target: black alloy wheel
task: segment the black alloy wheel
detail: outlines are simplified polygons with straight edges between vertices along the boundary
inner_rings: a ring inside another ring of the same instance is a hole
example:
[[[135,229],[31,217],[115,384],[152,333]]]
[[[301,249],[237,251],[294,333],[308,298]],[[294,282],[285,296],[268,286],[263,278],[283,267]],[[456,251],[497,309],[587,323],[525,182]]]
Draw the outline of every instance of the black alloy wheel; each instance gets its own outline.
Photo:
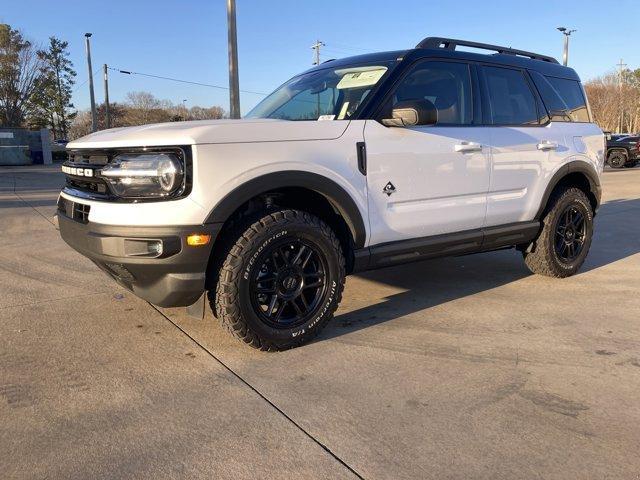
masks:
[[[253,273],[251,281],[251,301],[255,312],[262,321],[273,328],[293,328],[306,323],[311,315],[315,314],[318,306],[323,297],[327,284],[326,278],[327,274],[326,261],[321,252],[307,241],[300,239],[288,239],[282,244],[270,246],[261,256]]]
[[[586,228],[585,215],[574,205],[569,205],[561,214],[558,219],[555,232],[555,250],[558,257],[563,263],[572,263],[581,253],[585,243],[586,233]]]

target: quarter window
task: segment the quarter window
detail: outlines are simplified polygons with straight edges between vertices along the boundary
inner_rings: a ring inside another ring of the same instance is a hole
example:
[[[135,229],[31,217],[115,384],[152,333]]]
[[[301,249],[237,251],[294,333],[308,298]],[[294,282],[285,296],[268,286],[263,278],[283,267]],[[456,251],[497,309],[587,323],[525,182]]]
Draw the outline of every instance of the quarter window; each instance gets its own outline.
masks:
[[[467,125],[472,123],[473,113],[472,107],[471,84],[469,66],[465,63],[428,61],[419,64],[412,68],[397,87],[385,110],[389,113],[394,104],[401,101],[416,100],[426,100],[432,102],[438,113],[437,124],[452,125]]]
[[[585,98],[578,81],[567,79],[545,76],[535,71],[532,76],[543,100],[550,114],[552,121],[558,121],[589,122],[590,120]]]
[[[523,73],[518,70],[496,67],[483,67],[484,75],[488,92],[491,123],[497,125],[538,125],[539,121],[535,98]]]

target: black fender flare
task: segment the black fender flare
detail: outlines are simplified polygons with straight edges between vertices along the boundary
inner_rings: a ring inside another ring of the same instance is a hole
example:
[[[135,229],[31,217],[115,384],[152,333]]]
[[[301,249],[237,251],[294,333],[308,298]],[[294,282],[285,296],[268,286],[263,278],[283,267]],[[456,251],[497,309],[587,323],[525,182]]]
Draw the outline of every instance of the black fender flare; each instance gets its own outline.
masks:
[[[346,223],[352,235],[356,249],[364,247],[366,239],[366,230],[364,220],[357,205],[348,192],[334,181],[322,175],[304,171],[291,170],[271,173],[260,176],[248,181],[237,187],[225,196],[210,212],[204,223],[223,223],[242,205],[253,198],[260,195],[279,188],[290,187],[306,188],[320,194],[328,200],[334,208],[342,217]]]
[[[535,217],[536,220],[540,220],[545,210],[550,197],[553,191],[563,178],[573,173],[579,173],[584,175],[588,181],[590,190],[596,200],[596,210],[600,204],[602,190],[599,176],[595,168],[585,161],[574,160],[561,167],[553,176],[549,182],[544,193],[539,209]]]

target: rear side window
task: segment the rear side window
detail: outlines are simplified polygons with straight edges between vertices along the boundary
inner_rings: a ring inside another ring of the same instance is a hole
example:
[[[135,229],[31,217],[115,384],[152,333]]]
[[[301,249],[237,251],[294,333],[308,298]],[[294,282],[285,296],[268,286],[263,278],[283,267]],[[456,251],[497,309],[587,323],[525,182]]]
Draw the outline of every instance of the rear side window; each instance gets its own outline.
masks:
[[[535,98],[523,73],[518,70],[496,67],[483,67],[484,76],[488,94],[491,123],[497,125],[538,125],[539,121]]]
[[[574,80],[545,76],[537,72],[532,72],[532,76],[536,85],[553,121],[576,122],[589,122],[590,120],[585,98],[578,81]]]

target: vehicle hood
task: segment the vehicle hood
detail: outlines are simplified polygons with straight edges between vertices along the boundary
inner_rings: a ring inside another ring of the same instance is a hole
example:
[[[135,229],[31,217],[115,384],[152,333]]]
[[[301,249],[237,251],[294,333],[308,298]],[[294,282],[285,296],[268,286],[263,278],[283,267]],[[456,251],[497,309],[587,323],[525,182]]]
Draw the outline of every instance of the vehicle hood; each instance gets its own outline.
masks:
[[[349,121],[293,121],[266,119],[225,120],[210,120],[162,123],[131,127],[109,129],[90,134],[67,144],[67,149],[90,148],[105,148],[184,145],[226,143],[244,143],[311,140],[328,140],[340,137],[347,128]]]

